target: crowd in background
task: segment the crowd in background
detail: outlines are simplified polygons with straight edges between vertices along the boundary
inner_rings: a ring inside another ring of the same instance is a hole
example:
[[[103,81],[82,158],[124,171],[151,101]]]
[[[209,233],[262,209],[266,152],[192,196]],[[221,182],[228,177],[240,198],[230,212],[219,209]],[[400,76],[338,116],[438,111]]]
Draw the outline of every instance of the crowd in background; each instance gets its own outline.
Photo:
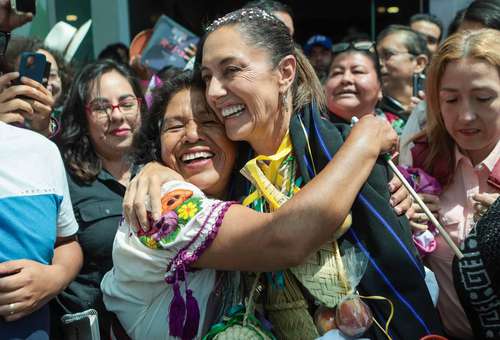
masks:
[[[430,14],[414,14],[406,25],[391,25],[381,30],[374,42],[365,34],[350,35],[337,42],[324,35],[313,35],[302,47],[294,42],[293,12],[289,6],[273,0],[257,0],[210,23],[197,46],[188,48],[185,69],[171,67],[155,72],[140,61],[150,30],[142,31],[128,46],[113,42],[100,53],[97,60],[76,69],[60,53],[31,38],[10,37],[0,63],[0,339],[66,339],[69,327],[60,318],[95,309],[101,339],[214,338],[244,329],[263,339],[350,339],[500,339],[500,257],[498,252],[500,217],[500,0],[477,0],[457,13],[446,34],[441,20]],[[21,52],[40,52],[51,65],[45,85],[26,77],[18,78]],[[457,256],[425,212],[386,164],[390,157],[465,256]],[[0,1],[0,33],[4,34],[32,19],[32,14],[14,12],[8,1]],[[358,265],[363,268],[354,282],[352,278]],[[251,338],[236,332],[233,338]],[[356,261],[347,258],[352,250]]]

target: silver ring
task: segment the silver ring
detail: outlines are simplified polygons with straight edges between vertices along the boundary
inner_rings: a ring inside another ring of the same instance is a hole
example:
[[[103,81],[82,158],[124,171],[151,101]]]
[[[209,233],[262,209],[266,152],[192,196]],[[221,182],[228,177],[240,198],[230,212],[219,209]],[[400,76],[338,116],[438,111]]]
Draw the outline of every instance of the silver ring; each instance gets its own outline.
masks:
[[[10,303],[9,306],[9,315],[11,315],[15,314],[15,309],[14,307],[15,303]]]

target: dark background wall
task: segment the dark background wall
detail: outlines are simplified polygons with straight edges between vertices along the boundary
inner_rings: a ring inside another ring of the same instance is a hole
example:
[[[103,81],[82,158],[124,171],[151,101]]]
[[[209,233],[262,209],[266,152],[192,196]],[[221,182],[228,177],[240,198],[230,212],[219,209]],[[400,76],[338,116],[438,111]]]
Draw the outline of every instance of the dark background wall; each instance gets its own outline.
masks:
[[[325,1],[317,0],[283,0],[283,2],[289,4],[294,12],[295,19],[296,41],[303,43],[313,34],[320,33],[331,37],[334,41],[338,41],[348,33],[357,32],[371,33],[371,14],[375,13],[375,34],[391,23],[406,24],[410,16],[421,10],[428,11],[428,0],[341,0],[337,1],[329,0]],[[200,35],[204,24],[228,12],[239,8],[245,4],[247,0],[166,0],[162,1],[154,0],[129,0],[130,26],[131,37],[146,28],[152,27],[161,14],[166,14],[195,33]],[[394,14],[384,13],[379,13],[379,7],[389,8],[394,6],[399,8],[399,12]]]

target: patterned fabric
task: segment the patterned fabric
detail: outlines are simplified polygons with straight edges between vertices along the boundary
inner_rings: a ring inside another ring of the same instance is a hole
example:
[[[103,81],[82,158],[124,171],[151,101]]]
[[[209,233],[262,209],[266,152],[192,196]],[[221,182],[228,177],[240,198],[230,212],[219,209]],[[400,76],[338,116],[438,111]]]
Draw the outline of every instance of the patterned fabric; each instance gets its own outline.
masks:
[[[162,217],[148,233],[141,232],[135,233],[126,222],[122,222],[117,233],[113,250],[114,268],[105,275],[101,285],[107,309],[115,313],[126,331],[132,338],[143,339],[164,339],[174,337],[178,334],[172,334],[172,322],[178,322],[177,327],[183,338],[192,338],[201,336],[201,328],[207,315],[207,304],[216,284],[216,271],[212,269],[194,270],[191,266],[208,247],[216,236],[225,213],[232,203],[207,198],[199,189],[189,183],[173,181],[163,185],[161,190],[162,198]],[[231,304],[235,301],[227,301]],[[161,325],[153,327],[149,325]]]
[[[453,272],[455,288],[473,329],[475,339],[500,339],[500,250],[498,246],[500,242],[500,199],[497,200],[473,228],[461,247],[464,257],[459,260],[455,257],[453,264]]]
[[[443,334],[439,318],[434,308],[424,280],[424,270],[411,239],[410,229],[406,217],[397,217],[388,202],[390,197],[387,185],[388,179],[392,176],[383,160],[379,160],[375,166],[353,205],[352,210],[353,224],[347,233],[339,239],[339,244],[346,241],[356,245],[368,258],[368,267],[358,288],[360,294],[384,296],[393,302],[395,319],[391,322],[389,332],[393,339],[414,339],[429,334]],[[313,104],[292,115],[290,133],[294,147],[294,154],[299,164],[300,173],[306,183],[314,177],[313,167],[321,171],[341,146],[350,129],[347,124],[333,124],[323,117]],[[370,301],[368,303],[376,319],[384,323],[389,314],[385,303]],[[385,339],[385,335],[375,327],[372,327],[367,335],[373,339]]]

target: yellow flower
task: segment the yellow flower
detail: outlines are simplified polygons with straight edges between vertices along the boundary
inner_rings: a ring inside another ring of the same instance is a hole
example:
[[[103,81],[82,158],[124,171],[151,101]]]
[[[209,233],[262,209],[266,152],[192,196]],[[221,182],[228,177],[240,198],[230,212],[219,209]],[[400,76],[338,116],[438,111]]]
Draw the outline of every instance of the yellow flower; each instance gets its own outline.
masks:
[[[186,220],[190,219],[195,216],[198,211],[198,206],[193,202],[187,202],[181,206],[178,210],[178,214],[179,218]]]
[[[156,241],[151,237],[145,237],[143,240],[143,241],[147,247],[154,249],[158,249],[159,247]]]

